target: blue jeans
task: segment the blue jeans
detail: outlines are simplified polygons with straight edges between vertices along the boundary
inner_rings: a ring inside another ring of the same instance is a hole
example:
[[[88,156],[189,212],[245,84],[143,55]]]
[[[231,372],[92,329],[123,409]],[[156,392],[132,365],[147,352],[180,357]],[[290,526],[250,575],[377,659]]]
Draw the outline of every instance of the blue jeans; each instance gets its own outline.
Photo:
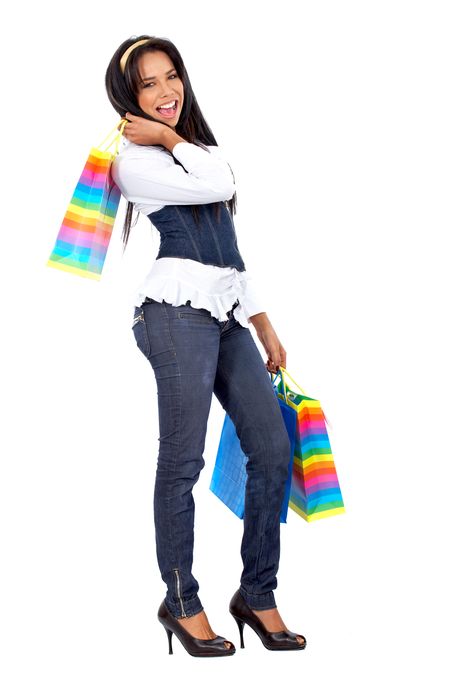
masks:
[[[160,303],[150,298],[135,308],[133,330],[137,346],[149,361],[154,371],[158,390],[159,446],[154,495],[154,515],[157,558],[162,578],[167,586],[165,602],[169,610],[176,618],[193,616],[204,609],[198,596],[199,585],[192,573],[195,507],[192,490],[205,463],[203,456],[209,412],[214,393],[234,424],[244,452],[248,458],[241,555],[243,564],[239,590],[251,608],[261,610],[276,607],[274,594],[280,554],[280,518],[290,458],[290,441],[269,373],[249,329],[238,323],[230,309],[228,321],[221,322],[205,309],[194,308],[189,304],[174,306],[164,301]]]

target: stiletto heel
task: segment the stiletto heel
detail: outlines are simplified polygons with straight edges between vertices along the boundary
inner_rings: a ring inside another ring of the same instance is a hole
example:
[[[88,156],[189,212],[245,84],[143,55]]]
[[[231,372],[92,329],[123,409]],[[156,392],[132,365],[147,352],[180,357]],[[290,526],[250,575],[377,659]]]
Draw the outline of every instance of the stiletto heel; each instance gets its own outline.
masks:
[[[193,656],[200,657],[220,656],[233,655],[236,649],[232,642],[219,635],[212,639],[202,639],[192,636],[169,611],[163,599],[158,612],[158,619],[165,629],[169,640],[169,654],[173,654],[172,645],[172,635],[174,632],[188,653]],[[226,647],[225,643],[229,643],[229,648]]]
[[[169,645],[169,654],[173,654],[172,643],[172,639],[173,631],[165,627],[167,633]]]
[[[244,644],[243,635],[243,631],[245,622],[241,619],[240,618],[235,616],[236,615],[232,615],[236,621],[237,624],[239,629],[240,637],[240,646],[241,648],[245,648]]]
[[[241,648],[244,648],[243,635],[243,627],[246,622],[257,634],[266,648],[270,650],[300,650],[306,648],[306,640],[304,636],[290,631],[285,630],[276,632],[268,632],[258,615],[254,613],[243,597],[238,589],[233,596],[230,602],[229,608],[230,612],[238,624],[241,640]],[[297,636],[303,639],[303,643],[297,642]]]

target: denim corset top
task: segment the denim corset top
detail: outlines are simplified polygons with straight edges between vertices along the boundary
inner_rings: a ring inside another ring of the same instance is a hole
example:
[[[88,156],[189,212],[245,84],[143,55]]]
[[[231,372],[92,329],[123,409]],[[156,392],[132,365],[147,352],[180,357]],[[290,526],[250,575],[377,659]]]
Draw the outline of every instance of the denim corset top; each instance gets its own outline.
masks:
[[[188,258],[205,264],[223,267],[232,267],[240,271],[245,271],[245,265],[237,244],[237,238],[232,217],[223,200],[220,204],[220,212],[219,219],[216,218],[216,203],[197,205],[199,213],[198,226],[191,211],[192,205],[166,205],[159,210],[146,215],[160,233],[160,247],[156,259],[167,257]]]

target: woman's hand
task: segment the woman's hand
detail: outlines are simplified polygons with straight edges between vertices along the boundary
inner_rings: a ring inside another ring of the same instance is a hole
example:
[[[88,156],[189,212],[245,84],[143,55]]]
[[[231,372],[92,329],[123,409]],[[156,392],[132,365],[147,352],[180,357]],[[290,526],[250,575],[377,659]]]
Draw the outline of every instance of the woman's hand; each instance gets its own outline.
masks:
[[[254,325],[259,339],[263,345],[268,357],[266,364],[266,368],[271,372],[276,373],[277,369],[280,365],[286,368],[286,351],[282,345],[275,331],[268,318],[266,313],[260,313],[249,318]]]
[[[161,141],[164,133],[169,128],[166,124],[149,120],[143,117],[137,116],[127,112],[124,118],[130,121],[124,126],[123,135],[131,142],[140,145],[162,145]]]

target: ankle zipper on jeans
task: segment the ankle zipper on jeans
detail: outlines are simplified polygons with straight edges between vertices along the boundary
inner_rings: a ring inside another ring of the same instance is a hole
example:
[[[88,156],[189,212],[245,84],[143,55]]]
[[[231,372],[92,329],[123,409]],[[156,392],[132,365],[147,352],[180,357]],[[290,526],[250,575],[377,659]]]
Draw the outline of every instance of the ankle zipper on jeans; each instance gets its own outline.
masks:
[[[176,576],[177,590],[178,597],[181,605],[182,617],[186,617],[187,616],[184,610],[183,602],[181,596],[181,588],[180,583],[179,570],[177,569],[172,570],[174,571]]]

